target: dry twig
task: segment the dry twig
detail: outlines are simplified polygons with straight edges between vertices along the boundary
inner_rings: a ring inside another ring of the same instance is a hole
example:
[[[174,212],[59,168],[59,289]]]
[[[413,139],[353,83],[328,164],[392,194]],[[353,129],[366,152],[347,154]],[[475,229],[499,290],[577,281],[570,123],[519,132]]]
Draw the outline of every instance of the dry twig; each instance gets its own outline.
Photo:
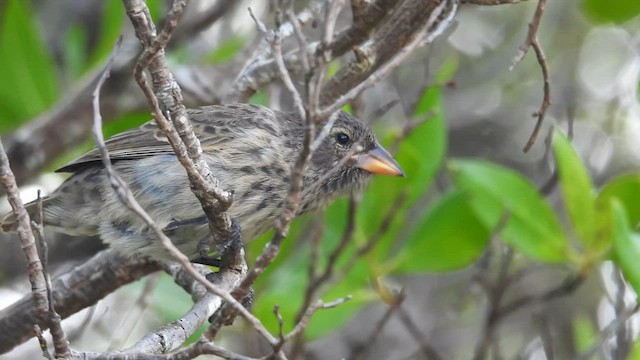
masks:
[[[524,43],[521,47],[517,55],[515,56],[509,69],[512,70],[524,57],[528,51],[529,47],[533,48],[538,62],[541,68],[543,77],[543,100],[538,110],[533,115],[537,120],[533,131],[523,149],[524,152],[528,152],[535,142],[542,125],[547,110],[551,103],[550,98],[550,85],[548,64],[546,58],[537,38],[537,33],[544,10],[546,4],[546,0],[539,0],[532,20],[529,24],[529,30]]]

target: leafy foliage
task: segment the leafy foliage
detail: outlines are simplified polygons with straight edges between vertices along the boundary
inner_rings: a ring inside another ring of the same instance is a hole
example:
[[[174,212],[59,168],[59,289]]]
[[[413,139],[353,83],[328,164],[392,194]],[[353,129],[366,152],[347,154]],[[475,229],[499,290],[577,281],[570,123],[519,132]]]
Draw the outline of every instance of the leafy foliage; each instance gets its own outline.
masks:
[[[455,184],[467,194],[471,206],[474,210],[477,217],[490,229],[498,228],[502,239],[523,253],[539,261],[556,263],[568,261],[570,251],[560,223],[549,204],[545,201],[530,182],[517,172],[484,162],[467,160],[460,160],[451,163],[450,167]]]
[[[402,251],[396,259],[398,272],[407,272],[442,271],[456,270],[467,266],[475,260],[484,250],[489,239],[490,229],[478,219],[466,198],[466,194],[460,191],[454,191],[441,198],[421,221],[404,246]]]
[[[640,13],[640,2],[633,0],[619,0],[613,1],[591,0],[582,0],[582,7],[587,16],[593,21],[597,23],[610,23],[612,22],[618,24],[625,22],[639,15]]]
[[[24,121],[33,117],[53,104],[60,94],[53,60],[45,47],[32,11],[29,6],[29,2],[18,0],[9,0],[6,4],[0,20],[0,54],[0,78],[4,82],[0,88],[0,132],[5,132],[18,126]]]

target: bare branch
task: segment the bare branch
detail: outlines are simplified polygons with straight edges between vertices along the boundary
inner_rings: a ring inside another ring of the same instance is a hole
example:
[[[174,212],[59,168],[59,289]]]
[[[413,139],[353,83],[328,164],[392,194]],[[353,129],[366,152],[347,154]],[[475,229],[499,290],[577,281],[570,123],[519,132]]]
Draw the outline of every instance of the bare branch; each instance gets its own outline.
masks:
[[[543,51],[540,46],[537,36],[537,33],[547,0],[539,0],[532,20],[529,24],[529,29],[524,43],[520,48],[518,54],[515,56],[509,69],[511,71],[524,57],[531,46],[534,49],[537,60],[541,68],[544,82],[543,93],[543,100],[539,110],[532,115],[538,119],[533,131],[523,149],[524,152],[528,152],[535,142],[545,116],[546,111],[550,104],[550,86],[548,65]]]
[[[47,342],[44,336],[43,332],[40,327],[36,324],[33,329],[36,337],[38,339],[39,345],[42,351],[43,357],[44,357],[49,360],[53,360],[54,359],[52,355],[49,351]]]
[[[640,303],[636,303],[633,307],[628,308],[619,313],[608,325],[598,332],[597,337],[592,347],[575,357],[575,360],[587,360],[592,358],[601,350],[603,346],[620,328],[624,327],[629,320],[640,311]]]
[[[543,100],[538,111],[535,112],[532,116],[537,118],[536,124],[532,133],[527,143],[523,149],[525,152],[529,150],[536,140],[548,108],[551,104],[550,95],[550,81],[548,65],[543,51],[539,44],[537,37],[535,37],[532,43],[538,62],[541,67],[544,82],[543,89]]]
[[[400,49],[391,53],[388,48],[383,51],[380,44],[376,42],[384,40],[385,44],[399,35],[393,35],[396,31],[394,21],[390,21],[389,28],[382,29],[371,42],[357,49],[356,54],[356,62],[351,67],[336,75],[328,86],[332,90],[326,90],[325,94],[332,96],[337,91],[341,95],[340,89],[350,86],[354,81],[358,84],[334,100],[329,97],[323,99],[323,103],[332,103],[318,112],[320,117],[324,117],[338,110],[343,106],[354,99],[363,91],[373,86],[403,62],[419,47],[430,42],[447,28],[452,20],[457,10],[457,0],[446,0],[439,3],[427,3],[427,9],[415,9],[407,5],[402,11],[398,11],[395,21],[408,21],[403,12],[410,12],[425,11],[427,18],[421,24],[421,28],[412,34],[404,34],[405,39],[410,38],[406,43],[398,42]],[[409,18],[417,16],[413,13]],[[421,3],[414,5],[419,8]],[[358,66],[362,71],[357,71]],[[375,69],[372,73],[371,69]]]
[[[143,312],[148,306],[151,298],[160,278],[160,272],[151,275],[146,279],[145,284],[139,296],[132,307],[124,315],[120,324],[115,331],[108,349],[113,350],[121,348],[125,342],[131,335],[134,329],[140,320]]]
[[[65,358],[70,355],[69,341],[61,325],[61,318],[55,309],[50,276],[48,272],[48,246],[45,237],[44,232],[42,200],[40,192],[38,189],[37,201],[38,209],[38,218],[39,224],[32,220],[32,230],[33,228],[41,250],[42,265],[46,283],[46,289],[49,309],[48,309],[50,333],[52,337],[55,353],[57,357]]]
[[[55,308],[63,319],[94,304],[107,295],[124,285],[132,282],[160,269],[159,265],[146,259],[127,259],[113,250],[104,250],[83,264],[53,281],[52,286],[52,296],[55,300]],[[10,350],[15,346],[34,336],[32,324],[37,324],[43,329],[48,328],[48,323],[39,319],[32,295],[27,295],[19,301],[0,311],[0,353],[4,353]]]
[[[271,42],[265,37],[257,47],[253,54],[242,68],[233,85],[232,89],[225,97],[225,102],[243,102],[247,100],[262,86],[270,82],[278,77],[277,69],[274,60],[270,59],[272,48]],[[319,14],[323,12],[326,5],[326,2],[312,2],[308,7],[296,15],[288,22],[281,25],[278,29],[281,38],[284,39],[295,33],[296,29],[315,20]],[[291,64],[290,57],[288,57],[286,68],[292,71],[296,67]]]
[[[320,300],[316,301],[313,305],[309,306],[292,331],[286,335],[285,339],[288,340],[301,334],[304,329],[308,326],[308,323],[312,316],[317,310],[334,308],[347,301],[351,300],[351,296],[346,296],[348,297],[341,298],[328,303],[324,303],[324,302]]]
[[[400,305],[397,314],[408,331],[414,339],[420,346],[420,350],[424,358],[432,360],[438,360],[442,359],[442,358],[433,346],[427,342],[427,338],[420,330],[404,308]]]
[[[46,281],[44,275],[41,261],[37,250],[35,238],[31,228],[29,215],[25,209],[19,194],[19,190],[16,183],[7,157],[1,142],[0,143],[0,183],[6,192],[14,214],[17,218],[18,227],[17,232],[22,244],[22,248],[28,261],[28,272],[29,278],[32,288],[32,295],[42,319],[48,318],[48,305],[46,289]]]

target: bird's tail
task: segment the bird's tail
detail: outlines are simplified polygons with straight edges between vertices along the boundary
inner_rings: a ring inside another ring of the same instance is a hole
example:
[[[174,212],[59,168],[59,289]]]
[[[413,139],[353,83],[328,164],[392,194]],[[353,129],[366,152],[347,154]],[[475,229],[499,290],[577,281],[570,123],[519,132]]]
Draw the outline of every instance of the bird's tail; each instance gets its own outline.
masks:
[[[18,225],[18,220],[16,215],[11,211],[3,216],[0,225],[0,230],[3,232],[16,232]],[[40,221],[39,208],[38,203],[38,199],[29,203],[25,204],[25,208],[31,220]],[[50,198],[44,197],[46,198],[41,199],[42,203],[42,207],[44,210],[50,201]],[[46,218],[41,220],[46,224]]]

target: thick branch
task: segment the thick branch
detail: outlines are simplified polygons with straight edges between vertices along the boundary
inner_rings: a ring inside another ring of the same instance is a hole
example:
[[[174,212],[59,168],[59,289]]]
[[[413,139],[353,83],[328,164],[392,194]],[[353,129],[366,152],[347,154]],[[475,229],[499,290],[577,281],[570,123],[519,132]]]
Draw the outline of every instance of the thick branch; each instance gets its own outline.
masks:
[[[407,0],[396,8],[389,19],[376,31],[371,39],[358,48],[354,48],[356,59],[337,73],[327,84],[323,90],[322,103],[337,106],[336,100],[366,80],[376,81],[370,77],[380,68],[386,64],[404,49],[416,39],[420,40],[420,44],[429,42],[447,28],[457,8],[457,0],[424,1],[420,0]]]
[[[96,303],[110,293],[122,286],[137,280],[159,269],[159,265],[148,260],[142,259],[128,259],[119,255],[114,250],[107,250],[98,254],[79,267],[55,280],[52,285],[54,304],[57,311],[63,319]],[[33,329],[33,324],[38,324],[42,329],[46,329],[47,325],[38,319],[34,302],[31,295],[26,295],[23,299],[0,311],[0,353],[4,353],[23,342],[34,336]]]

